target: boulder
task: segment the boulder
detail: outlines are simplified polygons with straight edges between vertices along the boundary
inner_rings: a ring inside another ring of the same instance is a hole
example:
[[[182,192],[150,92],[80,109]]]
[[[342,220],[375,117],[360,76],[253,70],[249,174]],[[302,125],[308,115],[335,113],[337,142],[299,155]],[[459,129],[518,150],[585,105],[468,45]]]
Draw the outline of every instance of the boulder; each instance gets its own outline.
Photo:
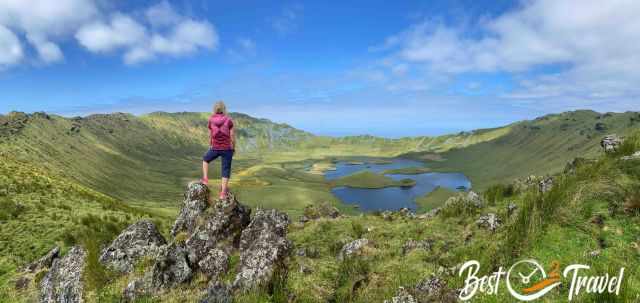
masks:
[[[260,209],[247,227],[242,233],[240,241],[240,268],[233,284],[233,288],[244,290],[263,285],[271,281],[278,267],[283,266],[292,249],[292,244],[287,238],[287,229],[290,222],[288,216],[284,213],[279,212],[275,210],[264,210]]]
[[[489,230],[493,232],[498,228],[501,226],[501,221],[495,213],[488,213],[488,214],[480,216],[476,223],[479,227],[482,227]]]
[[[208,253],[203,259],[198,262],[198,265],[201,272],[210,279],[214,279],[227,271],[229,266],[229,257],[227,253],[220,249],[211,249]]]
[[[57,246],[52,249],[49,252],[39,259],[29,264],[25,267],[24,271],[30,273],[34,273],[42,269],[49,268],[51,267],[54,260],[59,257],[60,250],[61,249]]]
[[[434,241],[430,239],[424,240],[416,240],[410,239],[403,244],[402,251],[403,255],[405,255],[411,251],[416,249],[429,250],[433,247]]]
[[[348,258],[358,254],[362,251],[363,248],[369,244],[369,240],[364,238],[360,239],[358,239],[344,245],[340,251],[338,257],[339,260],[343,260],[346,258]]]
[[[623,143],[624,139],[617,136],[617,135],[613,134],[612,135],[608,135],[604,137],[601,141],[601,146],[603,149],[605,153],[612,153],[616,152],[621,144]]]
[[[158,252],[159,247],[167,243],[156,227],[150,220],[142,220],[129,226],[107,247],[103,250],[99,260],[107,266],[119,272],[128,273],[133,270],[135,265],[143,256],[154,255]]]
[[[425,213],[418,216],[416,217],[419,219],[429,219],[433,218],[438,215],[441,212],[442,208],[440,207],[439,207],[432,209]]]
[[[228,199],[218,200],[213,206],[208,208],[198,216],[192,232],[184,244],[188,254],[190,264],[197,264],[208,255],[209,251],[215,248],[221,248],[230,250],[238,245],[240,238],[243,229],[249,225],[251,209],[241,204],[231,195]]]
[[[84,302],[83,295],[83,284],[82,275],[84,268],[87,253],[82,247],[75,246],[63,257],[54,260],[50,269],[40,283],[40,302],[46,303],[69,302]]]
[[[126,287],[123,291],[122,300],[124,302],[135,302],[137,298],[141,297],[141,296],[149,294],[150,290],[150,283],[143,278],[138,278],[128,283]]]
[[[432,276],[424,279],[417,284],[414,291],[414,295],[417,297],[420,302],[458,302],[458,296],[456,291],[448,287],[446,282],[442,279],[436,276]]]
[[[209,189],[207,186],[199,182],[191,182],[188,186],[187,190],[185,194],[182,208],[171,230],[171,235],[175,237],[178,233],[183,232],[190,234],[192,233],[196,226],[197,217],[208,207],[210,194]]]
[[[159,290],[168,289],[185,282],[189,281],[193,275],[193,271],[189,265],[187,255],[187,251],[182,247],[174,243],[160,247],[156,260],[150,272],[150,285],[152,289]]]
[[[404,207],[399,210],[400,215],[406,218],[415,218],[415,213],[411,210],[408,208]]]

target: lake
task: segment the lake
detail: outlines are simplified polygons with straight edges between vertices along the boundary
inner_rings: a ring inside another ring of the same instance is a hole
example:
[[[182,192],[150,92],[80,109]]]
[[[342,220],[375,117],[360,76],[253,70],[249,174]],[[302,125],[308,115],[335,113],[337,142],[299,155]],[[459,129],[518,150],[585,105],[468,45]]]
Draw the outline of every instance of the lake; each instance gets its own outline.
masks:
[[[345,204],[358,205],[360,210],[364,211],[389,210],[398,210],[402,208],[408,208],[415,211],[417,207],[415,201],[415,199],[432,191],[439,186],[457,191],[459,187],[471,188],[471,183],[467,177],[461,173],[441,173],[429,172],[420,174],[387,174],[385,175],[395,180],[410,178],[416,181],[416,185],[409,188],[393,187],[389,187],[378,189],[370,189],[343,187],[337,187],[332,190],[333,194]],[[394,159],[387,163],[366,162],[369,160],[361,160],[365,163],[343,162],[337,162],[335,170],[324,172],[326,180],[332,180],[361,171],[369,171],[377,173],[381,173],[386,170],[411,167],[424,167],[423,163],[418,161],[406,159]]]

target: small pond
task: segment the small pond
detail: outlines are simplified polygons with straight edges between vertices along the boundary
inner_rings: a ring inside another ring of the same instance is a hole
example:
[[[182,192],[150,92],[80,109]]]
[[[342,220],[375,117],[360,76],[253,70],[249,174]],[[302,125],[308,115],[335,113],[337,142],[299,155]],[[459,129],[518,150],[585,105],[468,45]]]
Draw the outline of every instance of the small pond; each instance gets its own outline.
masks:
[[[409,178],[416,181],[416,185],[410,188],[390,187],[375,189],[369,189],[345,187],[337,187],[332,190],[333,194],[346,204],[357,205],[361,211],[390,210],[398,210],[405,207],[415,211],[417,207],[414,199],[429,193],[439,186],[455,191],[465,188],[471,188],[471,183],[463,173],[444,173],[428,172],[419,174],[385,174],[391,179],[398,180]],[[357,162],[337,162],[335,170],[326,171],[324,175],[327,180],[331,180],[356,173],[365,170],[377,173],[381,173],[387,170],[412,167],[424,167],[423,163],[418,161],[406,159],[394,159],[386,163],[379,163],[375,161],[364,160]]]

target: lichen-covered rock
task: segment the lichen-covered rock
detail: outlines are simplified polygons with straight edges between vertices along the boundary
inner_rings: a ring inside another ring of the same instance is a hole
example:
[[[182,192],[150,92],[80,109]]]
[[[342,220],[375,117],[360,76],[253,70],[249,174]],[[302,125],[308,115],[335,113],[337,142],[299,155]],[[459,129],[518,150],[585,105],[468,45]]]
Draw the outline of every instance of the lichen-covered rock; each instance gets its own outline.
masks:
[[[351,257],[361,252],[362,249],[369,244],[369,240],[364,238],[360,239],[358,239],[344,245],[341,250],[338,256],[338,260],[342,260],[346,258]]]
[[[539,183],[539,190],[541,193],[545,193],[549,191],[553,188],[554,180],[552,177],[544,177]]]
[[[385,300],[384,303],[418,303],[418,301],[403,287],[399,287],[398,292],[397,290],[396,296],[393,297],[389,300]]]
[[[604,137],[601,141],[601,146],[603,149],[605,153],[613,153],[617,151],[619,147],[623,143],[624,139],[619,137],[615,134],[611,134]]]
[[[432,209],[429,211],[423,214],[417,216],[418,219],[430,219],[436,217],[442,210],[441,206],[436,208]]]
[[[480,216],[480,217],[476,222],[477,225],[493,232],[494,231],[501,226],[501,221],[495,213],[488,213],[488,214]]]
[[[198,262],[199,268],[202,273],[206,275],[209,279],[213,279],[224,273],[228,270],[229,264],[229,257],[227,253],[220,249],[211,249],[208,253],[203,259]]]
[[[142,257],[156,254],[160,246],[165,245],[166,241],[151,221],[147,220],[142,220],[127,227],[111,244],[103,250],[99,260],[104,264],[113,269],[120,272],[131,272],[136,264]]]
[[[25,267],[24,271],[30,273],[34,273],[42,269],[51,267],[54,260],[59,257],[60,249],[58,246],[56,246],[43,256],[39,259],[29,264]]]
[[[184,199],[182,208],[171,230],[171,235],[174,236],[181,232],[185,232],[191,234],[197,225],[196,223],[197,217],[208,207],[210,191],[207,186],[199,182],[191,182],[188,186]]]
[[[414,218],[416,217],[414,212],[408,208],[404,207],[399,210],[399,214],[406,218]]]
[[[479,195],[473,191],[470,191],[467,193],[466,200],[469,204],[470,203],[477,208],[481,208],[484,207],[484,202],[480,195]]]
[[[174,243],[160,247],[156,260],[151,270],[151,279],[150,283],[152,288],[157,290],[168,289],[174,286],[188,281],[192,278],[193,272],[188,262],[187,253],[185,249]]]
[[[434,241],[430,239],[424,240],[416,240],[410,239],[403,244],[402,251],[403,255],[405,255],[411,251],[414,250],[418,249],[427,250],[431,250],[432,247],[434,243]]]
[[[210,250],[222,247],[229,250],[237,246],[243,229],[249,225],[251,209],[239,203],[234,196],[230,196],[228,199],[220,200],[200,214],[192,233],[186,241],[185,246],[188,253],[190,264],[198,264],[199,261],[206,257]]]
[[[240,243],[240,269],[233,284],[234,288],[244,290],[250,289],[264,284],[270,282],[274,274],[278,267],[283,266],[292,249],[292,244],[287,238],[287,229],[290,222],[288,216],[284,213],[279,212],[275,210],[258,210],[255,216],[247,227],[242,233]]]
[[[123,291],[122,300],[124,302],[135,302],[136,299],[144,295],[148,295],[150,291],[149,287],[150,283],[146,281],[142,278],[138,278],[128,283],[126,287]]]
[[[86,258],[86,251],[78,246],[74,246],[64,257],[55,259],[50,269],[40,283],[40,302],[46,303],[71,302],[84,302],[83,295],[83,286],[82,275]]]
[[[625,161],[634,160],[640,160],[640,151],[638,151],[632,154],[632,155],[621,157],[621,160]]]
[[[218,281],[214,281],[209,285],[206,296],[199,303],[232,303],[233,301],[231,290],[229,286]]]

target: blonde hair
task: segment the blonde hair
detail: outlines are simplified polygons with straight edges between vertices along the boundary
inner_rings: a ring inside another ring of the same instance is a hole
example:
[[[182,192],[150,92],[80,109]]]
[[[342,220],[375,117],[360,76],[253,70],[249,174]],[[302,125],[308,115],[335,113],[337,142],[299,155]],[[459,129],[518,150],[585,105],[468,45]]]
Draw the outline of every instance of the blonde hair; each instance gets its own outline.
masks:
[[[216,114],[222,114],[226,115],[227,113],[226,106],[224,102],[223,101],[219,101],[215,103],[213,107],[213,113]]]

